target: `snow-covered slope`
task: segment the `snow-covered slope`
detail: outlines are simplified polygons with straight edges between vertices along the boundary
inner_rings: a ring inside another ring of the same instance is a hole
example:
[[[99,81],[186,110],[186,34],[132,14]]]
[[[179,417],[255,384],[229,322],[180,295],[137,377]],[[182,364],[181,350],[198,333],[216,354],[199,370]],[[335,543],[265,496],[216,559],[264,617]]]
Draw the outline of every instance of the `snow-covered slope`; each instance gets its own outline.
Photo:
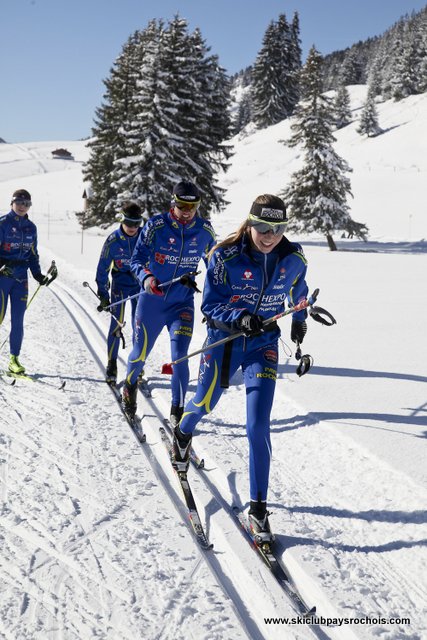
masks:
[[[167,414],[170,399],[168,379],[160,375],[161,363],[170,360],[166,335],[157,343],[146,367],[153,390],[152,400],[138,399],[148,442],[142,447],[136,442],[103,378],[107,319],[96,312],[96,300],[82,282],[92,282],[105,231],[95,229],[81,234],[73,212],[82,208],[81,162],[88,156],[84,143],[67,141],[0,146],[0,211],[7,212],[11,192],[20,186],[31,190],[34,204],[31,215],[39,227],[42,264],[45,268],[54,257],[61,273],[51,288],[42,290],[27,313],[22,359],[29,371],[38,372],[37,381],[0,382],[0,594],[0,636],[9,639],[173,639],[305,638],[420,639],[426,636],[427,546],[425,449],[427,430],[425,330],[427,307],[423,291],[427,262],[427,226],[425,214],[427,95],[378,105],[380,125],[387,133],[370,141],[359,137],[353,124],[337,133],[337,149],[353,168],[353,217],[369,226],[374,237],[367,243],[337,239],[342,252],[330,253],[321,237],[303,238],[311,288],[320,287],[319,303],[337,316],[338,326],[328,329],[311,322],[303,348],[314,356],[316,366],[303,378],[296,377],[287,321],[282,322],[284,339],[272,423],[273,456],[270,487],[271,523],[277,535],[279,551],[309,604],[316,604],[319,616],[334,618],[334,624],[314,628],[285,624],[284,617],[294,615],[288,601],[245,541],[230,512],[229,504],[247,505],[248,487],[243,384],[239,373],[213,413],[201,425],[194,445],[206,463],[206,471],[191,470],[191,482],[215,550],[201,553],[183,518],[182,502],[158,435],[159,416]],[[296,152],[277,142],[290,134],[288,121],[267,129],[236,140],[230,171],[221,178],[231,205],[212,220],[220,236],[232,231],[242,220],[256,194],[281,190],[301,160]],[[59,146],[69,149],[76,161],[51,160],[51,151]],[[366,89],[351,87],[355,118]],[[130,339],[129,321],[125,331],[128,346],[121,352],[120,373],[124,374]],[[191,350],[201,347],[204,327],[197,322]],[[191,359],[191,394],[196,386],[198,359]],[[7,337],[9,316],[0,328],[0,343]],[[7,344],[0,354],[3,367],[7,358]],[[265,622],[270,615],[282,618],[274,624]]]

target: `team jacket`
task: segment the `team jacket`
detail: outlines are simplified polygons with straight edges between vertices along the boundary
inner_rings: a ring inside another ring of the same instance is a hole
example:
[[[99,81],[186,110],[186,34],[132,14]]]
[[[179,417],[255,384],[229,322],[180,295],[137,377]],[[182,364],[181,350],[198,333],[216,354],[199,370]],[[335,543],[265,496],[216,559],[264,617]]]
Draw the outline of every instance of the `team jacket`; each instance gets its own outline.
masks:
[[[110,234],[106,240],[103,246],[97,268],[96,279],[99,294],[105,297],[109,297],[109,275],[111,270],[114,288],[127,288],[138,287],[138,283],[132,274],[130,266],[131,257],[136,245],[139,236],[141,232],[141,227],[136,235],[131,237],[125,234],[121,226]]]
[[[154,216],[144,225],[131,260],[131,269],[142,285],[145,279],[152,274],[161,282],[166,282],[191,271],[196,271],[202,257],[207,263],[207,254],[215,243],[215,233],[210,223],[196,215],[190,223],[183,225],[177,222],[169,212]],[[194,295],[194,291],[179,284],[175,284],[164,288],[165,293],[164,300],[169,304],[192,302]]]
[[[23,216],[19,216],[12,210],[8,213],[0,218],[0,266],[5,263],[11,271],[10,277],[19,280],[23,280],[27,278],[27,270],[30,269],[33,276],[38,276],[41,272],[37,247],[37,229],[34,223],[28,219],[27,215]]]
[[[228,333],[238,330],[238,320],[246,312],[255,313],[268,318],[284,310],[286,302],[291,306],[307,297],[308,289],[305,279],[307,263],[300,245],[283,238],[271,254],[263,254],[252,250],[248,239],[245,235],[239,243],[219,248],[213,255],[208,267],[203,294],[202,311],[206,318],[210,327]],[[307,314],[305,310],[293,314],[296,320],[304,320]],[[275,261],[268,268],[267,261]],[[270,277],[266,277],[269,271]]]

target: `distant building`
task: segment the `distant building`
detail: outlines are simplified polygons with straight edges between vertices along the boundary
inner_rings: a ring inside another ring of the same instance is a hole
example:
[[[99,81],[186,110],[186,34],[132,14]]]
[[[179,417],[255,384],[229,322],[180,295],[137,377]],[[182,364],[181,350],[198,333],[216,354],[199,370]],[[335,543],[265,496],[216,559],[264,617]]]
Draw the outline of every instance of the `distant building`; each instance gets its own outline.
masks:
[[[74,158],[72,154],[67,150],[63,148],[59,148],[51,152],[52,154],[53,159],[57,159],[74,160]]]

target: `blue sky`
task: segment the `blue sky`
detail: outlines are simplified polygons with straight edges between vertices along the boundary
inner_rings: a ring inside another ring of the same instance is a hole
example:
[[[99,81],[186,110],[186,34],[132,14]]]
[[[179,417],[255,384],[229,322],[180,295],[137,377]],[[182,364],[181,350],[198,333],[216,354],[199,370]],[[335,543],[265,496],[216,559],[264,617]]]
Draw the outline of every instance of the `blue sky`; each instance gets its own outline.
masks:
[[[233,73],[253,63],[259,49],[266,26],[282,12],[290,19],[297,10],[299,14],[304,59],[312,43],[323,54],[349,46],[353,43],[382,33],[404,14],[419,10],[427,4],[423,0],[295,0],[0,0],[0,85],[2,89],[0,112],[0,137],[9,142],[79,139],[90,135],[95,108],[101,104],[104,87],[102,82],[132,31],[144,28],[149,20],[156,17],[172,18],[177,12],[188,20],[190,28],[200,27],[203,36],[226,70]]]

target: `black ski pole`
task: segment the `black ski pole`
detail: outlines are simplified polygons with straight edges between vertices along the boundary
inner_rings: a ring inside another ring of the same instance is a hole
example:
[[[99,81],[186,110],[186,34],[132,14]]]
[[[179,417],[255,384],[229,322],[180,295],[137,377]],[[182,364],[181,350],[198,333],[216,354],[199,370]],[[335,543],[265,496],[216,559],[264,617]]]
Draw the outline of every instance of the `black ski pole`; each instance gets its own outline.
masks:
[[[113,332],[116,333],[117,337],[122,339],[123,343],[123,350],[126,345],[124,336],[122,332],[123,327],[126,325],[126,322],[122,322],[115,316],[113,312],[108,309],[103,309],[102,305],[98,305],[97,308],[98,311],[108,311],[112,316],[117,323],[117,330]],[[83,282],[83,286],[88,288],[99,301],[101,299],[94,289],[90,286],[89,282]]]

